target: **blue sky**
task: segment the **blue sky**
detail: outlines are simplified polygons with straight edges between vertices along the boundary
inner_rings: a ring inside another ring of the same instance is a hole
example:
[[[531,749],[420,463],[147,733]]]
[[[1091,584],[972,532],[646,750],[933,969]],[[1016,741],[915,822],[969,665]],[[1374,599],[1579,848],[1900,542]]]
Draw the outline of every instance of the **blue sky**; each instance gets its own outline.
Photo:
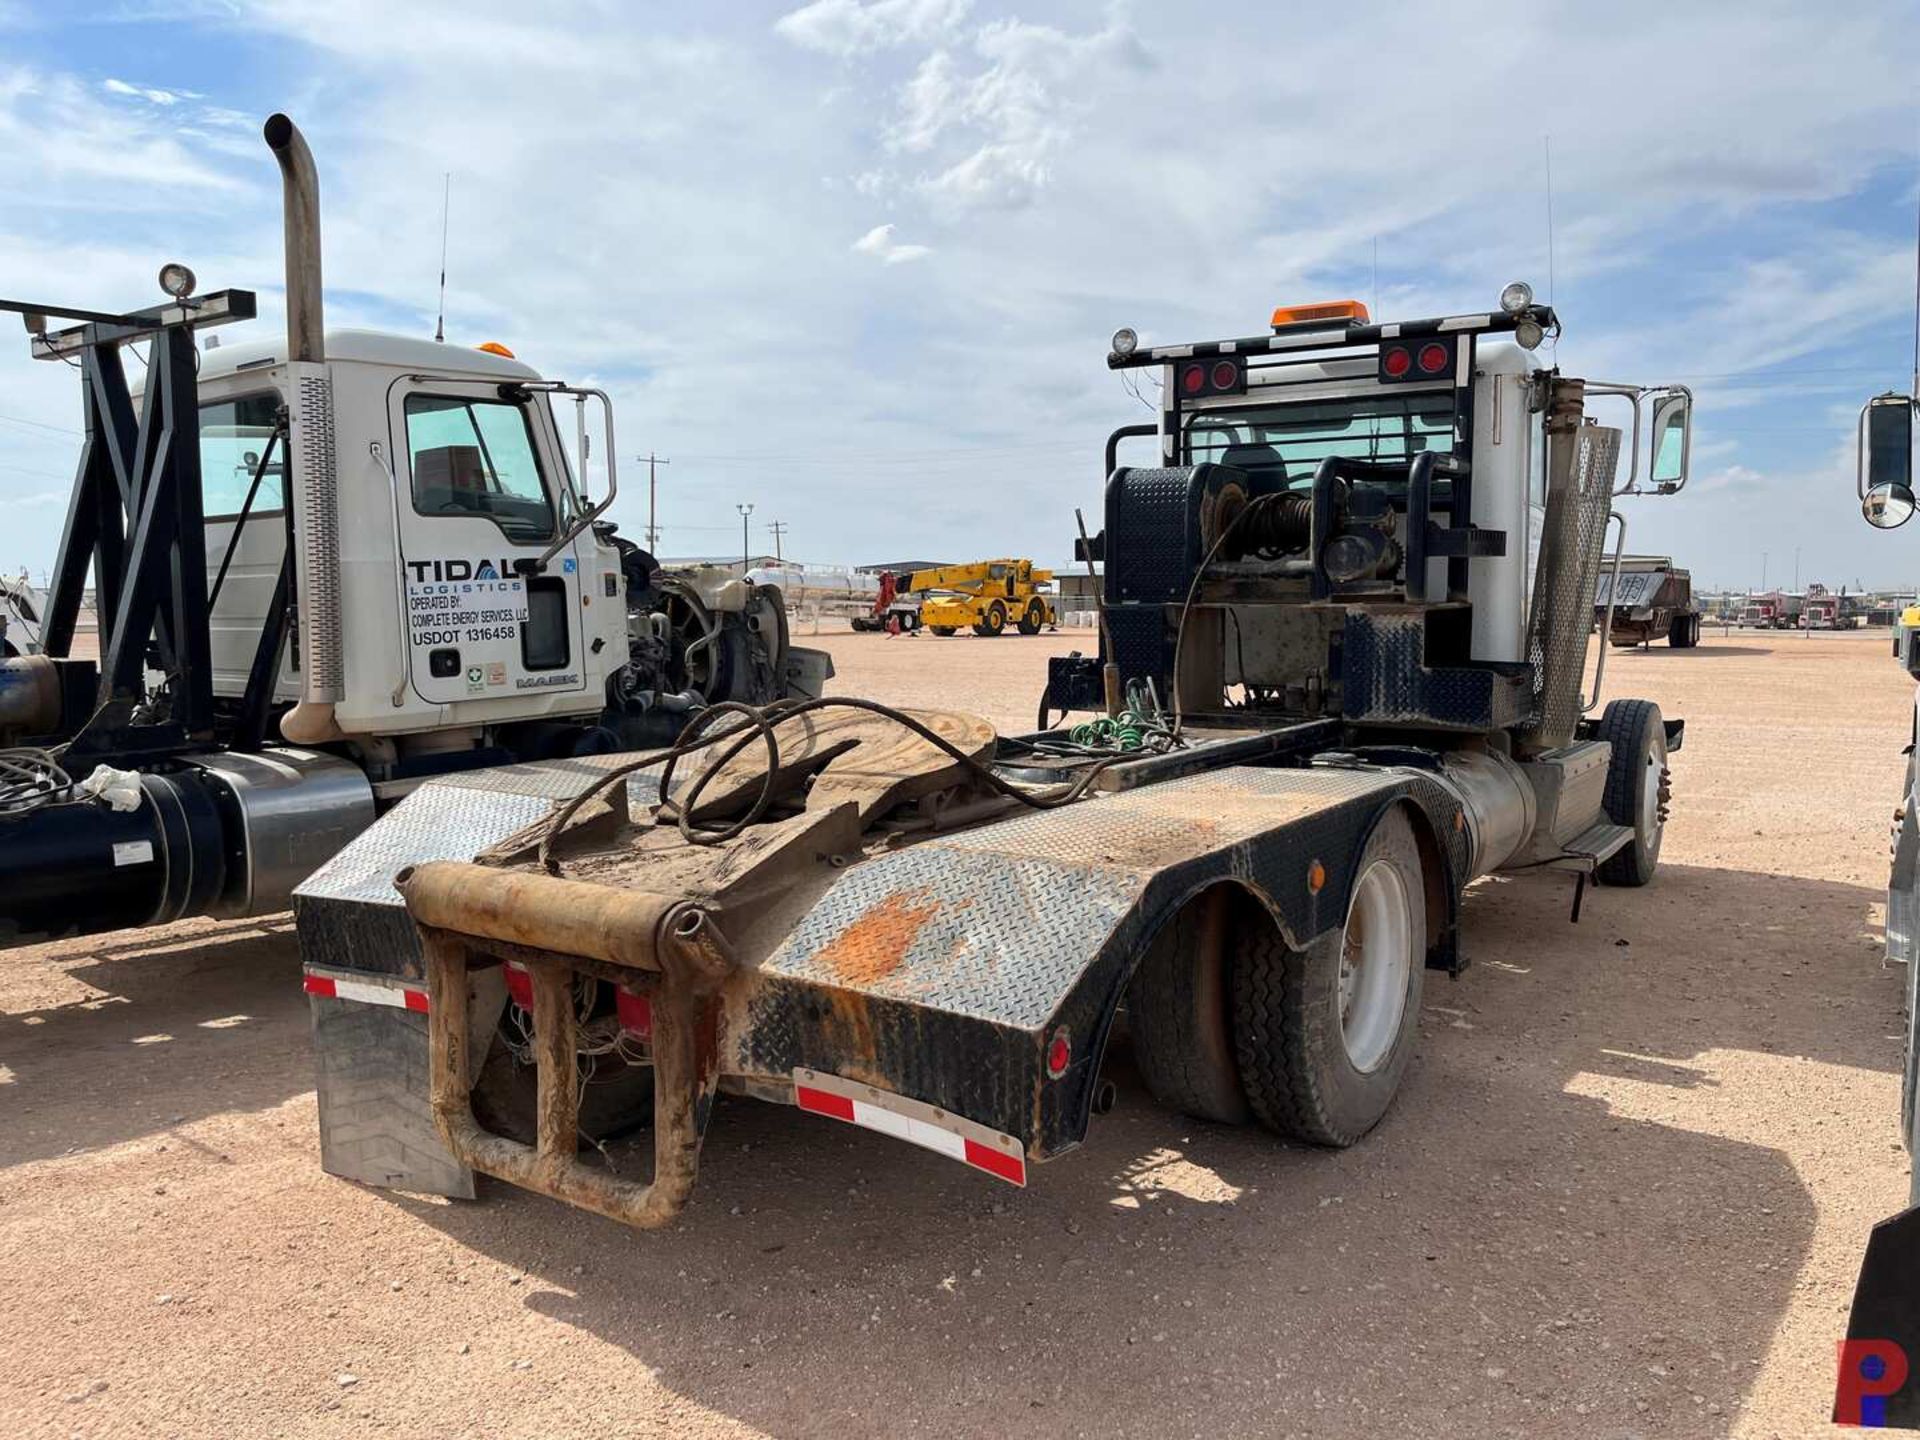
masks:
[[[1632,545],[1682,555],[1706,584],[1792,581],[1868,585],[1920,580],[1920,530],[1869,533],[1851,501],[1853,416],[1866,395],[1907,383],[1912,360],[1914,222],[1920,153],[1920,9],[1913,4],[1253,5],[837,0],[723,6],[151,0],[92,6],[0,1],[0,290],[103,309],[151,303],[160,261],[187,259],[208,285],[259,289],[263,335],[279,316],[278,181],[258,125],[283,108],[307,131],[322,170],[329,321],[432,333],[443,173],[453,172],[449,340],[502,340],[549,375],[605,385],[617,396],[621,454],[661,453],[663,551],[727,550],[738,535],[736,501],[787,525],[787,553],[822,562],[997,551],[1065,558],[1076,506],[1097,507],[1104,434],[1146,413],[1103,366],[1107,335],[1123,322],[1159,342],[1253,333],[1276,302],[1355,294],[1388,319],[1483,308],[1512,277],[1549,290],[1544,137],[1551,134],[1560,364],[1592,379],[1689,382],[1699,394],[1695,484],[1678,500],[1634,504]],[[44,570],[56,544],[79,412],[70,370],[33,363],[12,325],[0,327],[0,568]],[[631,533],[644,526],[644,488],[630,463],[619,514]]]

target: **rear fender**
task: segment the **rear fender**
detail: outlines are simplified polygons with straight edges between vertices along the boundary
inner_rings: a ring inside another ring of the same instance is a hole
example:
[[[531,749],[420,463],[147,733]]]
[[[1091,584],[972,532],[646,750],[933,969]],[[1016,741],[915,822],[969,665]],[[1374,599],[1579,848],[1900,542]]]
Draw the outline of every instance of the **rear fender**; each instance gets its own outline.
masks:
[[[846,872],[761,965],[737,978],[728,1000],[728,1071],[778,1080],[804,1067],[915,1098],[1020,1139],[1033,1159],[1056,1155],[1084,1138],[1117,1008],[1152,937],[1181,907],[1213,884],[1233,883],[1259,898],[1291,944],[1304,945],[1343,920],[1363,843],[1388,807],[1407,803],[1440,879],[1437,953],[1449,957],[1467,845],[1450,793],[1421,771],[1314,768],[1292,770],[1226,769],[984,826],[872,860]],[[1047,1047],[1063,1033],[1071,1050],[1065,1074],[1047,1074]]]

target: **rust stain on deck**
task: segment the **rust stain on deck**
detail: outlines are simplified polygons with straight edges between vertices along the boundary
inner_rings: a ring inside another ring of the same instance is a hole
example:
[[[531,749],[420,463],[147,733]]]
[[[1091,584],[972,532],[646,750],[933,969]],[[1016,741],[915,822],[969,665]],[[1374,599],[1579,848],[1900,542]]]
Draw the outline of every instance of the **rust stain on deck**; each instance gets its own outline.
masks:
[[[929,899],[925,889],[895,893],[869,909],[819,952],[818,960],[848,984],[872,984],[892,974],[903,962],[923,926],[941,910],[940,901]]]

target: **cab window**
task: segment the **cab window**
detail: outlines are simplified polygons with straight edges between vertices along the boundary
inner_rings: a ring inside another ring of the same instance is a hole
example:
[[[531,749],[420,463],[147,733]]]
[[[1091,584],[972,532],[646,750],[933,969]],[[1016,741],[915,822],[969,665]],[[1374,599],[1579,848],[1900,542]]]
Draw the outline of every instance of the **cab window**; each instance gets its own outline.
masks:
[[[281,401],[276,392],[267,392],[204,405],[199,408],[199,445],[204,515],[209,519],[233,518],[242,512],[255,473],[264,457],[267,463],[249,515],[260,515],[282,511],[286,453],[284,438],[270,447]]]
[[[1308,487],[1321,461],[1331,457],[1405,465],[1421,452],[1452,453],[1455,399],[1450,390],[1387,394],[1371,391],[1345,399],[1238,406],[1194,413],[1188,421],[1187,446],[1190,464],[1210,462],[1229,464],[1272,486]]]
[[[433,516],[479,516],[492,520],[511,542],[538,543],[552,539],[555,529],[554,511],[537,463],[532,428],[525,408],[515,403],[477,398],[415,394],[406,398],[405,410],[414,506],[419,514]]]

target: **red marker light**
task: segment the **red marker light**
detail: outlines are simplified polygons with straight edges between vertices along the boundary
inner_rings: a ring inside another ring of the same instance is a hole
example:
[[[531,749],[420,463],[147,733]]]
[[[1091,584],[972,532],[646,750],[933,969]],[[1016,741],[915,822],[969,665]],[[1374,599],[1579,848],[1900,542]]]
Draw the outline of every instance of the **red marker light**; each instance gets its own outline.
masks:
[[[1419,365],[1422,372],[1430,375],[1442,372],[1447,366],[1450,356],[1449,348],[1437,342],[1430,342],[1421,348],[1419,355]]]
[[[1183,368],[1180,381],[1182,390],[1189,395],[1199,395],[1204,388],[1206,383],[1206,370],[1202,364],[1190,364]]]
[[[1046,1054],[1047,1071],[1050,1078],[1057,1079],[1064,1075],[1068,1068],[1071,1060],[1071,1047],[1068,1032],[1063,1028],[1056,1031],[1049,1044]]]
[[[1385,351],[1382,361],[1382,369],[1388,377],[1396,379],[1405,377],[1411,369],[1412,359],[1410,352],[1403,347],[1395,346]]]
[[[1215,363],[1212,369],[1212,385],[1217,390],[1230,390],[1237,387],[1239,380],[1238,368],[1232,361],[1222,360]]]

